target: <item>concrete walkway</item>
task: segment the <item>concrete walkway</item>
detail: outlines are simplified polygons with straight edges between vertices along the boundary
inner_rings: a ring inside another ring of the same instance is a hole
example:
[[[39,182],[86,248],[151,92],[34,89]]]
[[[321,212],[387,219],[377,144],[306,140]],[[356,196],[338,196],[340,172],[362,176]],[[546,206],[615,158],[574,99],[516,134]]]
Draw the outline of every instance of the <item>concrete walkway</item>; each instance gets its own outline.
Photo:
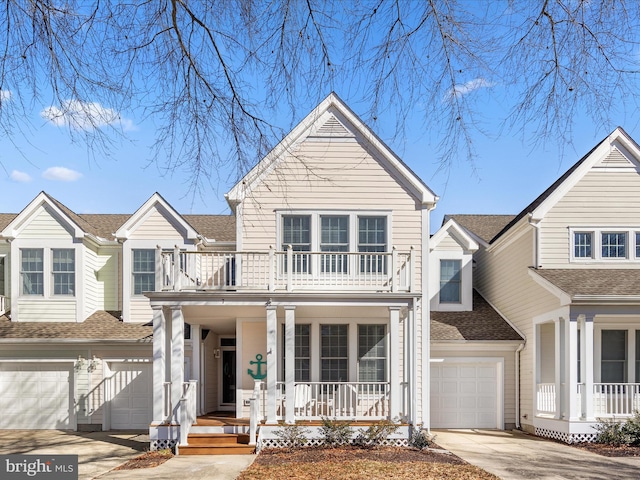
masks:
[[[23,454],[78,455],[79,473],[79,480],[105,479],[112,480],[174,480],[181,479],[198,480],[202,479],[233,480],[254,461],[256,455],[188,456],[174,457],[158,467],[130,470],[112,471],[118,466],[148,450],[149,446],[148,434],[140,432],[94,432],[88,433],[53,430],[0,430],[0,454]]]
[[[640,458],[624,457],[613,458],[605,457],[566,445],[519,432],[509,432],[493,430],[434,430],[436,444],[460,457],[470,463],[476,465],[505,480],[534,479],[623,479],[640,478]]]

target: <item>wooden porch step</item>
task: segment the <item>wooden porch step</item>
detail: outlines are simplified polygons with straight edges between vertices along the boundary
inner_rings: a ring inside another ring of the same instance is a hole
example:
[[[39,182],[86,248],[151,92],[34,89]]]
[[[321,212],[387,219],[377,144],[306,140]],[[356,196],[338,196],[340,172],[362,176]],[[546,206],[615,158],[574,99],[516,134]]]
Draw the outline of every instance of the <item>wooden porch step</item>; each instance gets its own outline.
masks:
[[[245,434],[208,434],[189,434],[188,439],[188,445],[179,447],[179,455],[231,455],[252,454],[256,451],[254,446],[249,446],[249,435]]]

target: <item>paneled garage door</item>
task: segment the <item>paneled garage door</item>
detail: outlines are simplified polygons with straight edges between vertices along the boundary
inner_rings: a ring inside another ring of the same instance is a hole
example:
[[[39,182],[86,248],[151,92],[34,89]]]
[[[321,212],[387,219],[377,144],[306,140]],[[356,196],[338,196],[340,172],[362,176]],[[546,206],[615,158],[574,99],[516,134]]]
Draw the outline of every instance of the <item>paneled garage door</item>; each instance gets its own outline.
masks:
[[[152,419],[152,365],[148,363],[111,363],[111,369],[112,373],[110,378],[112,395],[111,406],[111,423],[110,428],[114,430],[129,429],[147,429]]]
[[[500,370],[497,363],[475,363],[446,362],[440,363],[433,363],[431,367],[431,424],[433,428],[502,428],[502,423],[498,418],[500,405],[497,392],[502,391],[501,379],[498,374]]]
[[[64,366],[60,364],[12,363],[0,363],[0,429],[76,429],[75,419],[73,415],[72,392],[73,377],[71,364]]]

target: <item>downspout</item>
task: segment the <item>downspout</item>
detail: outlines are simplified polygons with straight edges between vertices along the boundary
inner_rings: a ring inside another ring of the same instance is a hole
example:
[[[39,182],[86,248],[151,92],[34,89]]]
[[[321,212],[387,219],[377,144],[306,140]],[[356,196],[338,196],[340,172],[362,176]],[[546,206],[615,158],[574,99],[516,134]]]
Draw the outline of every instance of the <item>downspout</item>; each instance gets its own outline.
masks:
[[[516,409],[515,414],[515,425],[516,429],[521,430],[520,417],[520,352],[525,348],[525,343],[521,343],[515,352],[515,405]]]

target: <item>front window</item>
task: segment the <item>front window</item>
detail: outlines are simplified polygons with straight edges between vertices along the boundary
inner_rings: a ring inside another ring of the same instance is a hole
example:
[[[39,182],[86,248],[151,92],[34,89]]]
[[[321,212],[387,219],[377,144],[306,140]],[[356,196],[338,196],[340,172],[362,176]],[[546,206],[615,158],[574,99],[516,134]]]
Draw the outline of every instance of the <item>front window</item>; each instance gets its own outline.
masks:
[[[310,324],[295,324],[294,359],[295,382],[310,382],[310,360],[311,356],[310,339]],[[283,347],[282,378],[286,378],[286,367],[285,350]],[[283,328],[283,339],[282,346],[286,345],[286,333]]]
[[[626,360],[627,356],[627,330],[603,330],[601,341],[601,383],[622,383],[626,382],[627,364]]]
[[[44,295],[44,272],[43,249],[35,249],[30,248],[26,249],[21,249],[21,281],[23,295]]]
[[[376,254],[387,251],[387,226],[386,217],[382,216],[360,216],[358,219],[358,252],[365,253],[369,253],[360,256],[360,271],[363,273],[385,273],[386,269],[385,256]]]
[[[635,248],[636,254],[636,258],[640,258],[640,232],[636,232],[635,235],[635,243],[636,247]]]
[[[5,258],[7,257],[1,256],[0,257],[0,296],[2,296],[6,295],[5,284]]]
[[[626,258],[626,233],[612,232],[602,232],[602,258]]]
[[[386,353],[385,330],[385,325],[358,325],[358,382],[382,382],[386,381]]]
[[[439,299],[440,303],[461,303],[461,260],[440,260],[440,284]]]
[[[322,382],[348,382],[348,325],[320,325],[321,343],[321,355],[320,376]]]
[[[293,272],[298,273],[310,273],[310,260],[309,255],[294,252],[311,252],[311,217],[308,215],[288,215],[282,217],[283,237],[282,248],[285,252],[290,244],[294,253]],[[285,271],[287,271],[287,265],[285,264]]]
[[[72,249],[53,249],[52,254],[53,295],[74,295],[75,291],[75,251]]]
[[[349,248],[348,216],[324,215],[320,217],[321,221],[320,252],[348,252]],[[321,256],[321,272],[344,273],[348,272],[348,255],[330,254]]]
[[[132,251],[133,295],[141,295],[145,292],[155,290],[155,250],[151,249],[138,249]]]
[[[576,232],[574,235],[574,258],[592,258],[592,232]]]

